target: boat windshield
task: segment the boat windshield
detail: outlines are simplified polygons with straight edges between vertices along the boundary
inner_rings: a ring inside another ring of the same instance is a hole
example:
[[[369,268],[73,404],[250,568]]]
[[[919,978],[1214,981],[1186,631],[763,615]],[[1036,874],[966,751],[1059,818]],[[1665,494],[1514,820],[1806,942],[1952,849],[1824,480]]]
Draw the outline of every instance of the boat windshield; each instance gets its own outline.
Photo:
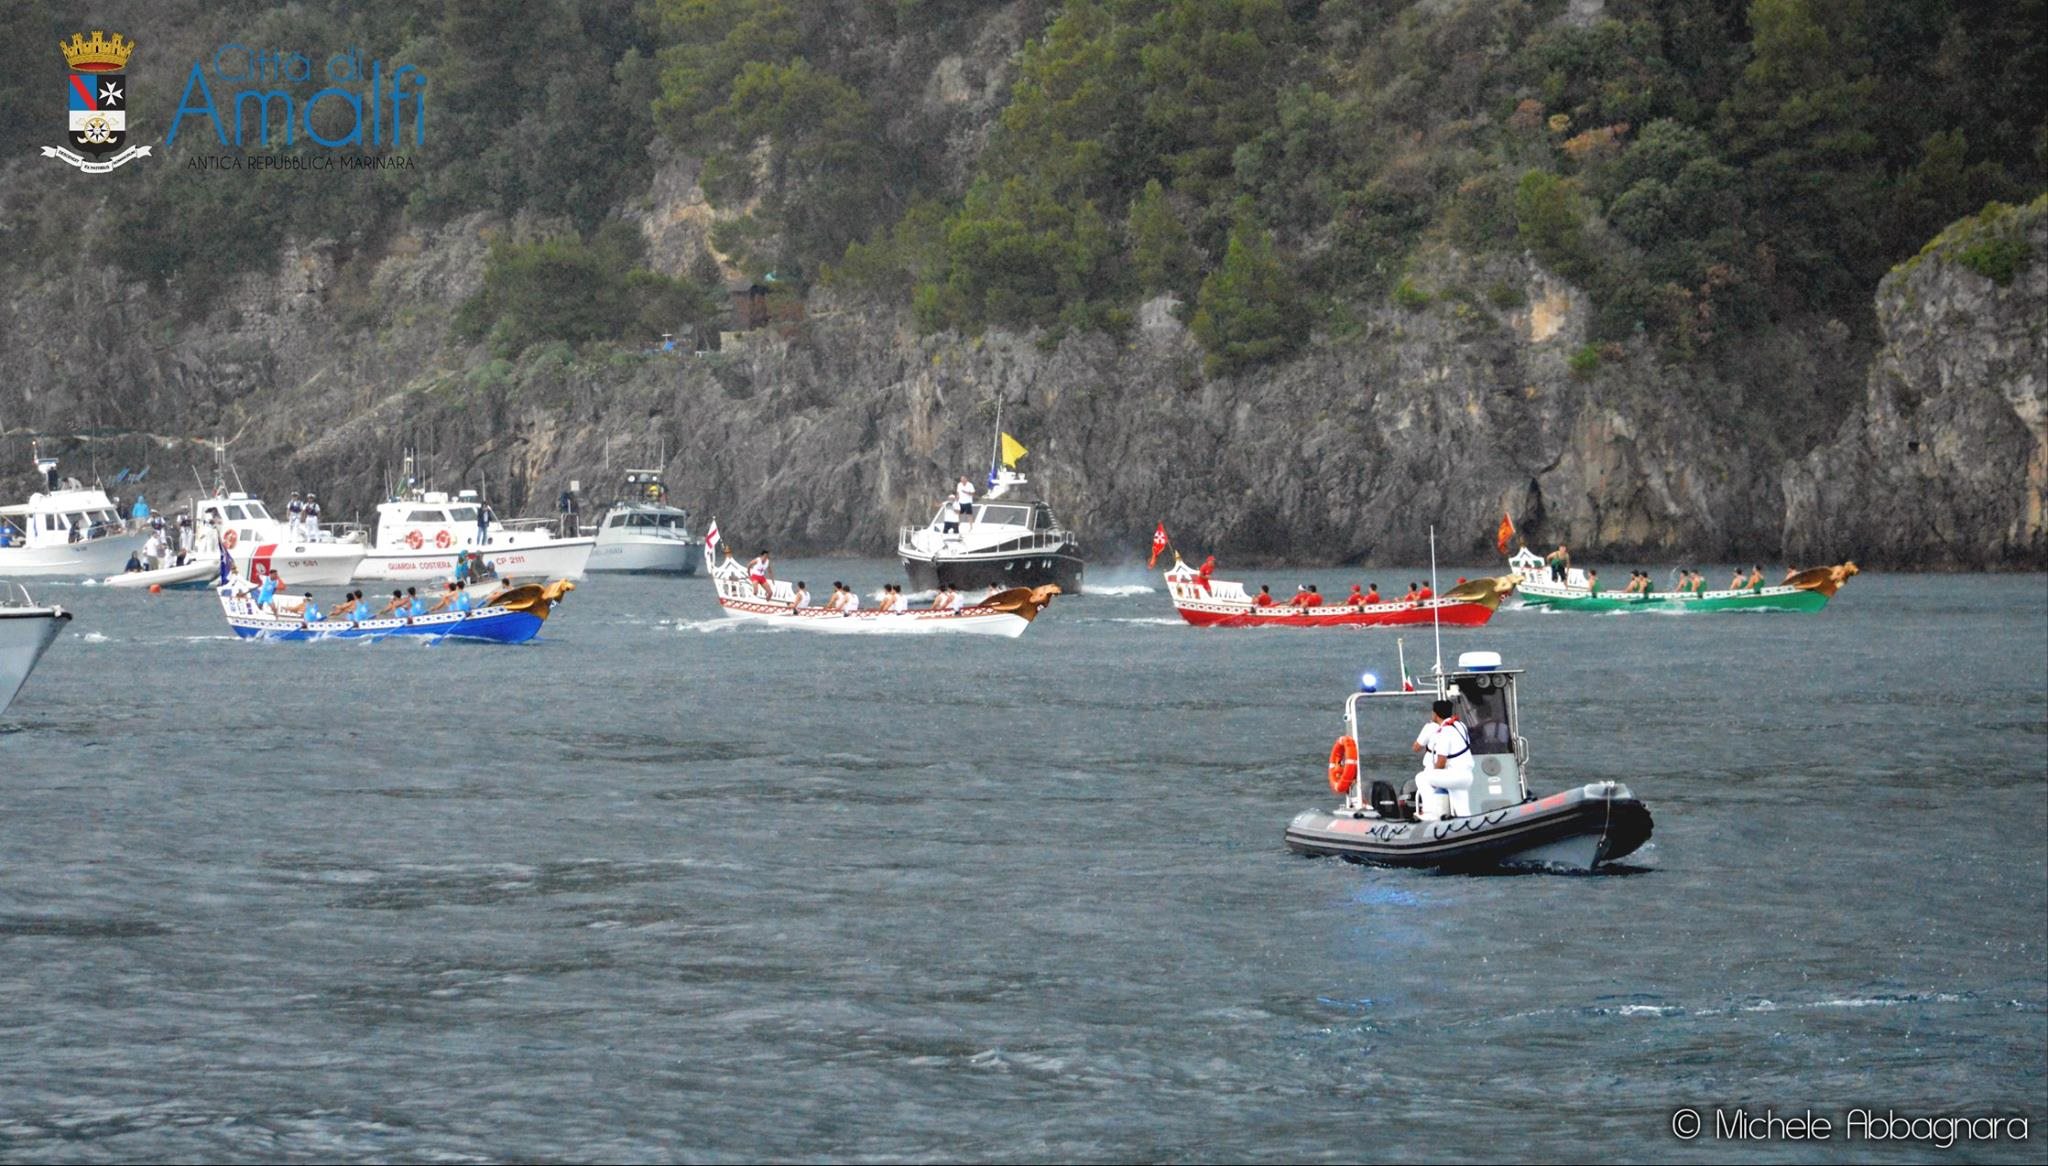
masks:
[[[456,506],[450,512],[450,520],[461,523],[473,522],[477,519],[478,508],[473,506]]]
[[[223,512],[228,519],[234,521],[239,521],[245,519],[245,513],[243,507],[239,505],[228,505],[223,507]]]
[[[270,518],[265,507],[260,503],[250,502],[248,506],[248,516],[254,520],[266,520]]]
[[[1466,677],[1456,680],[1459,696],[1457,713],[1470,729],[1472,752],[1476,755],[1513,753],[1513,735],[1510,721],[1508,689],[1505,685],[1492,686],[1487,682],[1506,679],[1502,677]]]
[[[1029,527],[1031,519],[1031,509],[1025,506],[1003,505],[985,505],[979,508],[975,517],[978,525],[1009,525]]]

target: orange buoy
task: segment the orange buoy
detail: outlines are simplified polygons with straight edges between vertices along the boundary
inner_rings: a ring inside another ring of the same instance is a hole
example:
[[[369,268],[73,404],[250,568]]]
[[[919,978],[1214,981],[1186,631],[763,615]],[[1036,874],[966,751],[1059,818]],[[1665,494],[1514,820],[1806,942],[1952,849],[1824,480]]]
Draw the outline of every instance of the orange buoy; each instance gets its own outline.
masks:
[[[1356,739],[1347,734],[1337,738],[1332,747],[1329,759],[1329,782],[1333,792],[1343,796],[1351,790],[1357,778],[1358,770],[1358,752]]]
[[[148,590],[152,594],[160,594],[162,589],[161,584],[157,583],[151,583]]]

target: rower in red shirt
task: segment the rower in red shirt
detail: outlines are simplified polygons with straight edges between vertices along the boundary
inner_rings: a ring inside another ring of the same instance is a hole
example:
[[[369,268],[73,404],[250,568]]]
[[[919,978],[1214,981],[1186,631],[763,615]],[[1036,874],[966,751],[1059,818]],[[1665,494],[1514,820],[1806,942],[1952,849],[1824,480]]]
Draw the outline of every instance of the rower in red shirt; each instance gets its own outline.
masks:
[[[1411,581],[1410,588],[1408,592],[1402,597],[1402,602],[1414,604],[1418,599],[1419,589],[1417,584]]]
[[[1376,583],[1370,584],[1365,596],[1365,603],[1369,605],[1378,604],[1383,602],[1377,589]]]
[[[1427,585],[1423,585],[1418,593],[1417,598],[1417,602],[1427,601],[1433,598],[1433,592]]]
[[[1253,600],[1255,606],[1267,607],[1275,605],[1276,599],[1272,596],[1269,585],[1262,585],[1260,593]]]
[[[1315,585],[1308,585],[1307,594],[1302,605],[1310,608],[1323,606],[1324,598],[1319,593]]]
[[[1310,588],[1306,585],[1298,585],[1297,592],[1286,604],[1291,607],[1305,607],[1310,606],[1309,598],[1311,593]]]
[[[1359,585],[1353,583],[1350,594],[1344,599],[1347,606],[1361,606],[1368,602]]]

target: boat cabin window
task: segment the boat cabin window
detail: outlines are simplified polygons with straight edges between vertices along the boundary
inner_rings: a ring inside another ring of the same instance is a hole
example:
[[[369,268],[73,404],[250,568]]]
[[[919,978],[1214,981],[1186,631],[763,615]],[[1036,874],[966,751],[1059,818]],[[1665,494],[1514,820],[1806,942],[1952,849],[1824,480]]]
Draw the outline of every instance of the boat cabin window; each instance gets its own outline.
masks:
[[[675,515],[665,514],[659,516],[659,525],[662,529],[671,530],[685,530],[685,515]]]
[[[1496,754],[1511,754],[1513,750],[1513,735],[1509,714],[1506,677],[1466,677],[1456,680],[1459,696],[1457,713],[1471,734],[1472,750],[1475,755]]]
[[[445,521],[445,516],[444,512],[433,510],[414,510],[408,516],[406,521],[412,523],[435,523]]]
[[[1040,506],[1033,509],[1033,529],[1044,531],[1053,529],[1056,524],[1049,507]]]
[[[249,518],[253,520],[265,520],[270,518],[265,507],[261,504],[252,502],[247,506]]]
[[[457,506],[450,511],[449,517],[456,522],[474,522],[477,517],[478,509],[473,506]]]
[[[223,508],[225,516],[231,521],[239,521],[245,519],[246,515],[243,507],[239,505],[230,505]]]
[[[979,525],[1001,525],[1030,526],[1030,511],[1027,507],[1008,505],[983,505],[977,509],[976,519]]]
[[[628,516],[624,514],[613,514],[606,519],[605,526],[608,528],[617,528],[625,526]]]

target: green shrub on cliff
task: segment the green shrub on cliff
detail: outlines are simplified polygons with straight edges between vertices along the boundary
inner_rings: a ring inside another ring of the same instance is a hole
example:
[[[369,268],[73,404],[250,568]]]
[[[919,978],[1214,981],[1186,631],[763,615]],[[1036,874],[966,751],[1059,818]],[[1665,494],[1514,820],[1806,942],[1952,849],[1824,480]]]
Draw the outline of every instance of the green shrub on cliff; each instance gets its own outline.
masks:
[[[616,221],[603,227],[588,243],[573,235],[527,243],[494,242],[487,260],[483,285],[458,311],[453,325],[457,336],[469,340],[487,339],[496,355],[510,359],[534,344],[549,342],[580,343],[597,340],[651,341],[665,332],[679,332],[715,316],[721,307],[712,291],[685,280],[672,279],[641,267],[645,249],[635,228]]]
[[[1270,233],[1256,221],[1247,202],[1240,204],[1237,223],[1231,232],[1222,264],[1202,283],[1191,328],[1206,350],[1205,367],[1213,374],[1231,373],[1291,355],[1306,341],[1310,328],[1291,275],[1275,253]]]

